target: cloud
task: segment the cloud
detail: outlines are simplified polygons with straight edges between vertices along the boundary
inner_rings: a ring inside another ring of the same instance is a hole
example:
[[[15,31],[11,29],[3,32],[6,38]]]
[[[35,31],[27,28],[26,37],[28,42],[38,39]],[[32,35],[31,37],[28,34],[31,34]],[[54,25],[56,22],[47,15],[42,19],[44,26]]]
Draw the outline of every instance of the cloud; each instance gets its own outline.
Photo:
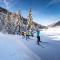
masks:
[[[12,6],[12,0],[0,0],[0,3],[2,3],[6,6],[4,7],[9,10]]]
[[[10,9],[11,6],[10,1],[6,0],[3,0],[3,4],[4,3],[6,8],[9,9]]]
[[[15,7],[20,1],[21,4],[22,0],[16,0],[18,1],[14,0],[2,0],[2,1],[4,4],[6,9],[8,9],[9,10],[13,8],[11,7]]]
[[[51,0],[47,5],[47,7],[54,4],[60,3],[60,0]]]

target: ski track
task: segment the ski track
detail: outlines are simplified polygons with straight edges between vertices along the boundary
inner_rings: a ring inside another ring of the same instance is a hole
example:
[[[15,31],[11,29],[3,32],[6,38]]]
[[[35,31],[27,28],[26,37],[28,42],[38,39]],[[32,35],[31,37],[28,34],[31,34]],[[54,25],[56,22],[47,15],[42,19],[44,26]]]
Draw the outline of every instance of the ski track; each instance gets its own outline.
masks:
[[[5,35],[1,33],[0,34],[0,60],[41,60],[41,58],[39,57],[28,48],[23,42],[20,37],[19,35],[19,38],[16,34],[15,36],[11,35]]]
[[[53,38],[50,38],[46,35],[45,34],[41,34],[41,39],[42,43],[41,41],[40,45],[37,45],[36,40],[36,36],[32,38],[30,37],[31,38],[27,40],[21,36],[17,35],[13,35],[5,34],[0,33],[0,60],[60,60],[60,51],[59,53],[60,49],[60,41],[56,41],[55,39],[55,41],[51,39]],[[47,43],[44,43],[45,42]]]

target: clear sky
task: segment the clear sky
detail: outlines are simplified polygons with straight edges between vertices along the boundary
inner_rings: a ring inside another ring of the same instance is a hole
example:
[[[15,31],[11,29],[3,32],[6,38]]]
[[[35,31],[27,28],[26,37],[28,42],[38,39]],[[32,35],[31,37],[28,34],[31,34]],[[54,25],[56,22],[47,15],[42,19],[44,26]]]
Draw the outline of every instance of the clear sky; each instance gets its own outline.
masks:
[[[0,7],[3,7],[9,10],[10,11],[15,12],[20,9],[22,14],[22,16],[27,17],[28,17],[28,13],[30,8],[32,9],[33,19],[34,21],[43,25],[48,25],[56,21],[60,20],[60,0],[0,0]]]

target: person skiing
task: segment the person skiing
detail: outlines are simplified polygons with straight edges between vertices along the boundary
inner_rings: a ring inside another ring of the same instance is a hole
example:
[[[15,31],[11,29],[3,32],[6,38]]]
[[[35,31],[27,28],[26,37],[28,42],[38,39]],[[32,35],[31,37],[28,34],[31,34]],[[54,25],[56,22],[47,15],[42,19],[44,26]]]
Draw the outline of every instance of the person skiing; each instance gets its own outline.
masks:
[[[23,38],[25,37],[24,32],[21,33],[21,34]]]
[[[20,33],[24,36],[24,32]]]
[[[38,46],[40,41],[41,43],[40,36],[40,30],[37,29],[37,42]]]
[[[29,39],[29,32],[26,32],[26,40]]]

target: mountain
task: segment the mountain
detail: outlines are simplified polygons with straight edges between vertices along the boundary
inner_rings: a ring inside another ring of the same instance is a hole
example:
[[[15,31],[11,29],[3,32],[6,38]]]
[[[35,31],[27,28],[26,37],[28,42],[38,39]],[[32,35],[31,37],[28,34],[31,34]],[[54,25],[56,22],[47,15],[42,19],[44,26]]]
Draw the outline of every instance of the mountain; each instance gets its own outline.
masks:
[[[17,31],[21,32],[19,31],[22,30],[20,31],[26,30],[28,21],[28,19],[23,17],[24,16],[21,16],[18,14],[10,12],[6,9],[1,7],[0,8],[0,31],[5,30],[10,32],[11,34],[11,32],[14,33],[16,29]],[[37,27],[41,29],[45,28],[46,27],[33,21],[33,23],[34,27],[33,28],[35,27],[36,30]],[[19,22],[20,20],[21,18],[21,22]],[[7,17],[7,18],[6,19],[6,17]],[[17,22],[17,20],[18,20],[18,21]],[[17,23],[17,24],[16,25],[16,23]],[[19,29],[19,30],[18,30],[18,29]]]
[[[4,8],[0,7],[0,12],[7,14],[8,11]]]
[[[53,27],[60,26],[60,21],[56,22],[52,24],[48,25],[48,27]]]
[[[47,27],[45,26],[44,26],[35,22],[33,22],[35,26],[37,26],[41,29],[43,29]]]
[[[60,21],[57,22],[53,24],[55,25],[51,25],[53,26],[51,27],[60,26]]]
[[[34,26],[37,27],[37,26],[41,29],[46,28],[46,26],[44,26],[33,21]],[[26,18],[21,19],[23,20],[23,23],[27,25],[27,23],[28,19]]]

